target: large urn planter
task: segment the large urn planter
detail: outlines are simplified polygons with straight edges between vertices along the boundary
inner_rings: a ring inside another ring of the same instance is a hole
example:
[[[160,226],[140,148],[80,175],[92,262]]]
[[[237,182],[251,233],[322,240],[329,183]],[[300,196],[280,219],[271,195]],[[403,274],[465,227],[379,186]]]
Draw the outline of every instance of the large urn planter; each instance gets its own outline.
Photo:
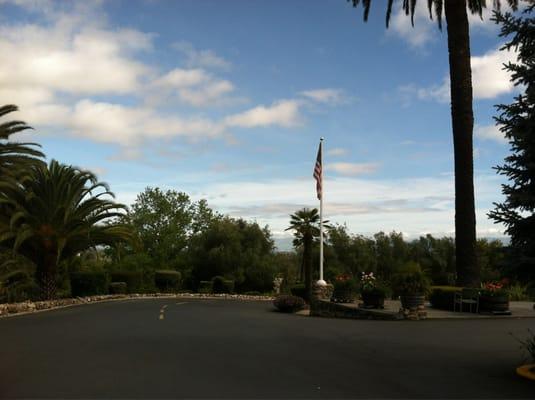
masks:
[[[490,296],[486,295],[481,295],[479,299],[479,307],[480,311],[487,312],[504,312],[509,310],[509,299],[507,295]]]
[[[420,307],[423,307],[425,302],[425,296],[420,294],[405,294],[407,295],[402,295],[400,296],[401,304],[402,308],[407,309],[416,309]]]
[[[364,307],[369,308],[378,308],[383,309],[384,307],[384,303],[385,297],[384,293],[380,292],[372,291],[365,291],[363,292],[362,293],[362,298]]]

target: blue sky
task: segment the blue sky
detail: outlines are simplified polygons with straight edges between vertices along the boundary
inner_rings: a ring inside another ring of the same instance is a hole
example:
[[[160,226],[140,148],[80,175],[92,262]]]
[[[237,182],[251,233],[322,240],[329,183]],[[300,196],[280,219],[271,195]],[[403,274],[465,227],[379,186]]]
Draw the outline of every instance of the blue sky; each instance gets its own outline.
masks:
[[[147,185],[184,191],[195,199],[206,198],[212,207],[230,215],[269,224],[279,244],[288,243],[288,215],[303,206],[317,206],[312,171],[320,135],[325,137],[325,214],[331,221],[347,225],[351,232],[365,234],[395,230],[413,238],[421,234],[454,235],[453,164],[448,81],[447,38],[428,17],[425,1],[420,1],[414,29],[400,12],[401,2],[397,4],[389,30],[385,30],[383,2],[374,2],[368,24],[362,21],[362,9],[354,9],[345,0],[315,1],[201,1],[125,0],[65,2],[0,0],[0,102],[20,105],[18,116],[37,129],[30,134],[18,138],[39,141],[48,157],[96,171],[100,179],[109,182],[119,201],[130,204]],[[471,17],[472,61],[474,83],[476,204],[478,236],[499,237],[503,228],[485,218],[494,201],[500,201],[500,179],[492,169],[508,153],[508,146],[493,123],[494,104],[510,102],[515,92],[501,63],[515,59],[515,54],[497,51],[503,41],[486,13],[482,22],[477,16]]]

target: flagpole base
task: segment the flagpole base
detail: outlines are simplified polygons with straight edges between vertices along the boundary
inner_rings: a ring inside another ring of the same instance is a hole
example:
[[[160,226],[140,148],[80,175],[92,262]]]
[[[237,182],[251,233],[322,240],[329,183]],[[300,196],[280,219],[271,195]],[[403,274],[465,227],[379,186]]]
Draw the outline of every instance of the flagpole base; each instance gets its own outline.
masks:
[[[324,280],[323,279],[319,280],[315,283],[319,286],[326,286],[327,284],[328,283]]]

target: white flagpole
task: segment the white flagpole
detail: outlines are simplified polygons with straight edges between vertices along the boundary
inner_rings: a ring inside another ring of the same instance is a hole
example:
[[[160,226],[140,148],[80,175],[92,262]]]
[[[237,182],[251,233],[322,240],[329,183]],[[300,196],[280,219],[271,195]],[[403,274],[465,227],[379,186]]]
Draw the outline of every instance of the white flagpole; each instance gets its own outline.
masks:
[[[323,286],[327,285],[324,279],[323,272],[323,265],[324,261],[323,252],[323,241],[324,237],[323,232],[323,195],[324,191],[323,180],[323,142],[324,138],[322,136],[320,139],[320,152],[321,174],[320,178],[321,180],[321,185],[320,208],[320,278],[317,284]]]

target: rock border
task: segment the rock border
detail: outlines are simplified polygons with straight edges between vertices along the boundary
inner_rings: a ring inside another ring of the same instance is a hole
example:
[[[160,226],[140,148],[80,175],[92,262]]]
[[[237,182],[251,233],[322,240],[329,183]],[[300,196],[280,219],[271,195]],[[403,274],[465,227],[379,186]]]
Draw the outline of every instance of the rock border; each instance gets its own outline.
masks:
[[[0,318],[18,315],[22,315],[74,306],[109,301],[140,299],[171,298],[194,299],[211,299],[257,301],[273,301],[275,297],[267,296],[244,295],[236,294],[215,294],[193,293],[153,293],[151,294],[106,295],[91,296],[43,301],[28,301],[16,303],[6,303],[0,304]]]

